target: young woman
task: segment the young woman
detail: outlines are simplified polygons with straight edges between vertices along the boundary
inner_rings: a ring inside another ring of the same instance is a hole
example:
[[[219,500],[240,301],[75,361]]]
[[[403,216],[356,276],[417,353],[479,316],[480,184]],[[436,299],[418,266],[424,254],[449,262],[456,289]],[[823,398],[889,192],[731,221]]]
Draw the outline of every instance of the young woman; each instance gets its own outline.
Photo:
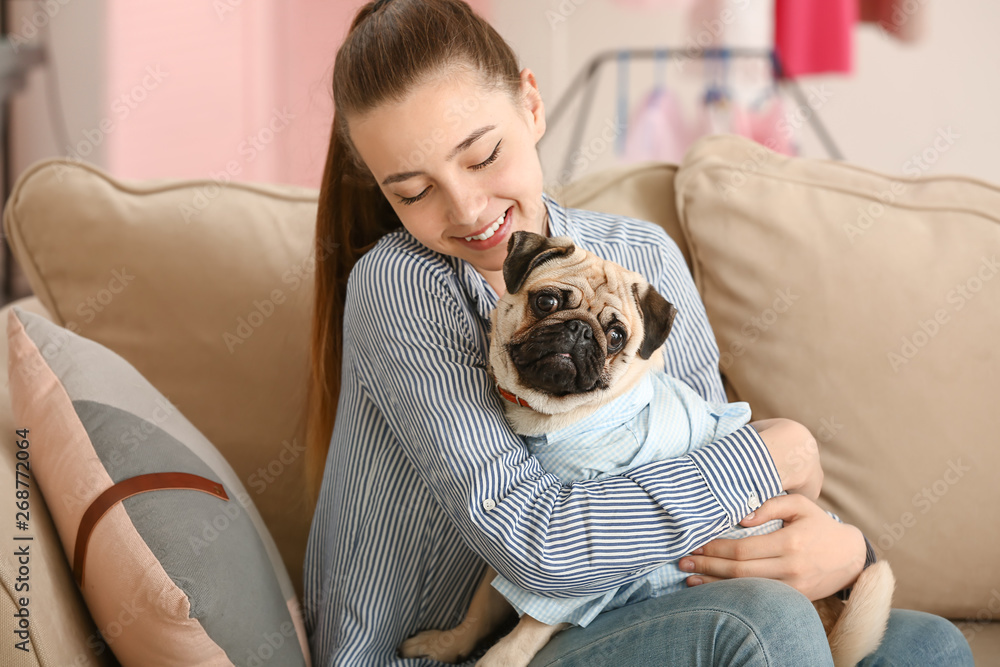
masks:
[[[511,581],[540,595],[569,596],[616,588],[654,565],[679,558],[693,574],[687,590],[604,613],[589,626],[557,634],[532,665],[832,665],[821,623],[809,601],[849,588],[873,554],[859,530],[831,519],[814,501],[823,480],[814,441],[803,426],[784,420],[759,432],[752,424],[688,456],[646,464],[616,478],[565,485],[541,468],[508,426],[486,368],[488,315],[504,288],[501,268],[513,230],[571,236],[577,244],[645,275],[680,312],[665,347],[666,370],[712,401],[725,401],[718,369],[719,354],[702,305],[680,252],[662,229],[648,222],[564,208],[544,194],[536,144],[545,130],[544,110],[533,73],[520,69],[507,43],[460,0],[380,0],[361,7],[336,58],[333,80],[335,115],[319,205],[310,451],[322,481],[306,556],[305,613],[315,665],[414,665],[395,654],[400,642],[424,628],[453,628],[462,618],[487,562]],[[968,645],[953,625],[932,615],[894,609],[880,655],[900,664],[972,665]],[[711,539],[736,523],[755,524],[778,517],[787,525],[772,534],[735,541]],[[331,257],[325,249],[331,239],[338,247]]]

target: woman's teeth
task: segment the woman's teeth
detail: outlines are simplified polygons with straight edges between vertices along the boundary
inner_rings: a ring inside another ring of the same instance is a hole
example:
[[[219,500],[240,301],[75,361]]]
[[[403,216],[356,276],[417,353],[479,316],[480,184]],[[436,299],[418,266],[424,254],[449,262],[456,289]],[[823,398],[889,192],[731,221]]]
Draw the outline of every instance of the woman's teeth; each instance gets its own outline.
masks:
[[[492,237],[502,224],[506,215],[506,210],[493,224],[482,233],[475,236],[465,237],[465,241],[480,241],[488,239]]]

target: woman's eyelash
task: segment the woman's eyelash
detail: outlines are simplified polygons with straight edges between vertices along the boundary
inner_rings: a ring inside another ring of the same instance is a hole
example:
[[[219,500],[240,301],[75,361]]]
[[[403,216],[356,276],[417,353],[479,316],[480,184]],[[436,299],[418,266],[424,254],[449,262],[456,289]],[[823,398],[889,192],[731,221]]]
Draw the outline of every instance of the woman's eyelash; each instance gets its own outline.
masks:
[[[417,195],[413,197],[400,197],[400,202],[405,205],[409,205],[414,203],[420,200],[427,193],[427,188]]]
[[[499,154],[500,150],[500,145],[502,142],[502,138],[498,143],[494,149],[493,153],[484,161],[478,164],[472,166],[471,169],[475,170],[479,170],[484,168],[496,160]]]
[[[496,160],[500,152],[501,139],[495,147],[492,153],[487,159],[480,163],[471,166],[470,169],[475,170],[480,170],[488,166]],[[414,197],[399,197],[401,205],[409,205],[415,203],[424,197],[429,188],[427,188]]]

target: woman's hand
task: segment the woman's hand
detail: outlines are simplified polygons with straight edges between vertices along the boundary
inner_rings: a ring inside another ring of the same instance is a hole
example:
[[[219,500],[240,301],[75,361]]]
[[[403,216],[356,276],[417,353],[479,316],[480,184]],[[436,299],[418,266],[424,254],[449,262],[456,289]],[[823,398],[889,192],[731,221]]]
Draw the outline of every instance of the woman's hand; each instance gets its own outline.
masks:
[[[862,533],[856,527],[836,521],[811,500],[800,494],[789,494],[771,498],[740,523],[745,527],[756,526],[773,519],[782,519],[785,525],[774,533],[737,539],[715,539],[680,560],[681,570],[700,573],[686,579],[689,586],[737,577],[762,577],[785,582],[800,591],[811,600],[821,599],[853,584],[863,569],[866,557],[866,547]]]

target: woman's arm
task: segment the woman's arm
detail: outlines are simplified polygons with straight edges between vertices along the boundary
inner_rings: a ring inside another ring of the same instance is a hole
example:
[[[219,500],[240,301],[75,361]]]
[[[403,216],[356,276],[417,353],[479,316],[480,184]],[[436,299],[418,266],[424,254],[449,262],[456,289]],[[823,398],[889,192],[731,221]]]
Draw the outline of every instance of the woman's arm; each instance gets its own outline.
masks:
[[[535,592],[589,593],[612,587],[629,574],[682,555],[734,524],[749,512],[748,501],[771,498],[781,491],[780,479],[760,438],[750,425],[685,457],[642,465],[624,476],[566,485],[543,470],[508,426],[486,369],[485,331],[475,325],[473,313],[443,270],[435,273],[424,258],[390,249],[368,253],[352,272],[345,314],[345,344],[352,346],[360,381],[407,456],[467,543],[509,581]]]

